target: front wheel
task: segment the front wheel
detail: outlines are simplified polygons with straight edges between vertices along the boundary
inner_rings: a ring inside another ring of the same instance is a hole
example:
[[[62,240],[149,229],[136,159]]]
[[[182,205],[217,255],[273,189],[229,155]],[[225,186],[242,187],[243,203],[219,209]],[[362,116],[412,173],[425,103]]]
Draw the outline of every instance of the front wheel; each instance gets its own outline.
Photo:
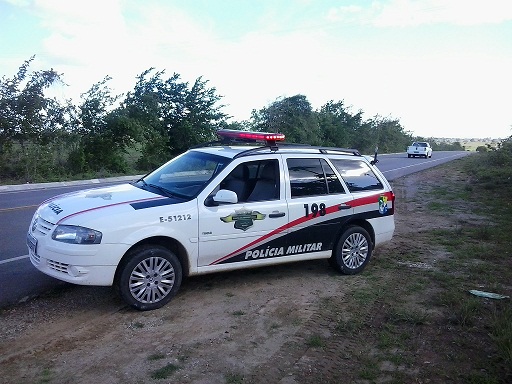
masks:
[[[363,228],[358,226],[349,226],[340,238],[332,255],[330,261],[331,264],[335,269],[344,274],[352,275],[361,272],[369,261],[372,253],[372,243],[371,238],[367,231]]]
[[[165,248],[160,246],[145,246],[132,251],[127,255],[126,260],[120,267],[119,276],[117,280],[117,287],[123,300],[132,307],[142,311],[157,309],[168,303],[176,294],[181,284],[182,278],[182,267],[177,257],[172,252]]]

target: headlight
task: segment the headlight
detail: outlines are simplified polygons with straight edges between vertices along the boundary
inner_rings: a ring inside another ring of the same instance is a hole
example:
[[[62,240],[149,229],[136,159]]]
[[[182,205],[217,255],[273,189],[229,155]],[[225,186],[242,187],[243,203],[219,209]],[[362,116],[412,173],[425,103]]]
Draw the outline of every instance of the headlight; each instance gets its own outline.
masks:
[[[97,244],[101,243],[102,233],[91,229],[77,226],[63,225],[58,225],[54,231],[52,235],[52,239],[63,242],[67,243],[78,244]]]

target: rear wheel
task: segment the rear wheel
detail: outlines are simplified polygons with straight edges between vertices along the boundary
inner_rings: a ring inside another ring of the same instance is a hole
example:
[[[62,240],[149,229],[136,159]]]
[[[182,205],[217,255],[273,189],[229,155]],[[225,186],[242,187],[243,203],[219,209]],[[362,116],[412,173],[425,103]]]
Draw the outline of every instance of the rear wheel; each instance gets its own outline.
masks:
[[[330,261],[331,264],[335,269],[344,274],[356,274],[362,271],[371,258],[372,250],[372,246],[371,237],[365,229],[359,226],[349,226],[340,238],[332,255]]]
[[[177,257],[170,251],[164,247],[156,246],[145,246],[132,251],[127,256],[126,261],[121,267],[117,284],[119,292],[124,301],[134,308],[143,311],[157,309],[168,303],[176,294],[181,284],[182,278],[182,267]]]

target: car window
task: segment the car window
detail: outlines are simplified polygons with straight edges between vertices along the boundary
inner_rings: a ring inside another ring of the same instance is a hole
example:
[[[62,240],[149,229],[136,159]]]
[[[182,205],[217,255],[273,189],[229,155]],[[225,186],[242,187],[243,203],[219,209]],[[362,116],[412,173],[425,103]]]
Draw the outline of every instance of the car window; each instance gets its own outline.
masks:
[[[230,190],[237,193],[238,202],[250,202],[257,201],[274,200],[279,198],[279,168],[278,160],[268,160],[252,161],[240,164],[221,182],[219,188]]]
[[[297,197],[323,195],[341,193],[345,193],[343,186],[335,173],[325,160],[308,158],[307,159],[289,158],[287,163],[290,179],[291,197]]]
[[[350,192],[357,192],[371,190],[379,190],[384,188],[382,184],[375,174],[371,169],[368,164],[361,160],[335,159],[331,159],[331,161],[342,177],[347,185]]]

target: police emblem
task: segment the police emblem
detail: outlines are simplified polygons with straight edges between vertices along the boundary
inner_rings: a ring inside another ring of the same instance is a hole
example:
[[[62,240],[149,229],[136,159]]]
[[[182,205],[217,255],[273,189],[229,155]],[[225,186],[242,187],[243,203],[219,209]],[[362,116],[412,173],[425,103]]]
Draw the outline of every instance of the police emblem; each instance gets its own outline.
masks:
[[[233,214],[220,218],[220,220],[226,223],[234,222],[234,228],[239,229],[245,231],[254,225],[254,220],[261,220],[265,219],[266,215],[256,211],[242,209],[240,210],[236,210]]]
[[[386,196],[380,196],[379,199],[379,210],[380,214],[384,214],[387,213],[388,209],[387,202],[388,200]]]

